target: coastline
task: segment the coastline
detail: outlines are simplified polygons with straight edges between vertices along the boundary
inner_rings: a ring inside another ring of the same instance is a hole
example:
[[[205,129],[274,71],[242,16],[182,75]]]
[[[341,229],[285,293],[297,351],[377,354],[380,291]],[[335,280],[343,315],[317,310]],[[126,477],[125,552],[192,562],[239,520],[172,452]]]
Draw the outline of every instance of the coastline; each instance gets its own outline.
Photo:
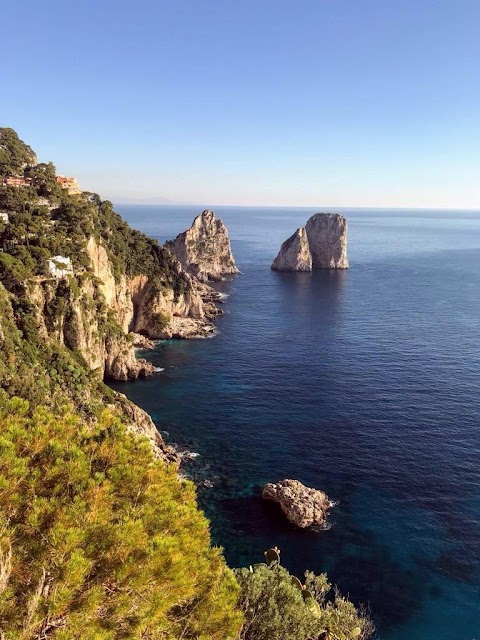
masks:
[[[181,477],[186,477],[181,472],[182,463],[194,460],[201,455],[197,452],[191,451],[180,447],[176,444],[169,441],[171,434],[164,431],[148,412],[128,398],[128,395],[114,390],[114,393],[134,407],[135,421],[139,425],[138,434],[146,436],[155,453],[163,458],[165,462],[175,464]],[[148,354],[156,350],[161,343],[167,340],[171,340],[180,342],[184,341],[208,339],[215,338],[218,333],[218,328],[213,322],[207,323],[197,319],[183,318],[178,318],[179,321],[191,321],[191,331],[172,333],[170,337],[152,339],[134,332],[128,334],[132,342],[135,357],[139,363],[147,363],[149,367],[149,375],[138,378],[136,383],[141,384],[146,377],[152,377],[165,371],[164,367],[154,366],[148,359]],[[201,287],[205,302],[214,305],[225,303],[230,295],[214,290],[212,281],[207,283],[198,283]],[[223,315],[224,311],[216,306],[216,312],[212,314],[212,320],[216,320]],[[152,426],[156,429],[158,439],[152,431]],[[222,278],[222,281],[230,281],[234,278]],[[128,384],[135,382],[131,379]],[[113,381],[106,381],[106,385]]]

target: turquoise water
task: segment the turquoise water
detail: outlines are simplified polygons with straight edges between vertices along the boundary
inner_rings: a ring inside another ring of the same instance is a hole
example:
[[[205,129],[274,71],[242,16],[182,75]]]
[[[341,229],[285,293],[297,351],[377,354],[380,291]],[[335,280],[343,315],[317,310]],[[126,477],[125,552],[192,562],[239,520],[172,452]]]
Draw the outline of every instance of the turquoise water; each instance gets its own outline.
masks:
[[[279,275],[268,268],[281,243],[315,211],[310,209],[215,208],[227,224],[241,276],[217,285],[228,296],[215,339],[162,343],[147,357],[165,371],[148,380],[114,385],[151,414],[159,429],[182,448],[201,454],[184,467],[199,485],[199,498],[212,523],[212,534],[233,566],[259,561],[264,549],[275,544],[282,548],[282,562],[299,575],[306,569],[328,572],[331,579],[355,601],[369,605],[381,640],[480,640],[480,326],[480,212],[344,210],[349,222],[349,272]],[[290,476],[325,490],[338,504],[330,514],[331,529],[317,533],[297,530],[285,521],[274,505],[264,504],[260,497],[262,483]],[[187,227],[202,207],[118,206],[118,210],[134,226],[164,241]]]

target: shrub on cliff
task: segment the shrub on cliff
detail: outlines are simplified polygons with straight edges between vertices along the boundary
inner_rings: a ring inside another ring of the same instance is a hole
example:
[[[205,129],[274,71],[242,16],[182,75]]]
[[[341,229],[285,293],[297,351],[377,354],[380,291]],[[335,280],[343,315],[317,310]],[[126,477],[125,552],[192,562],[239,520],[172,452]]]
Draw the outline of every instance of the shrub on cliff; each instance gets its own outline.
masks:
[[[171,320],[171,317],[167,314],[160,311],[152,314],[150,320],[150,324],[151,330],[154,335],[161,335],[162,331],[166,328]]]
[[[98,640],[119,638],[223,640],[236,637],[242,618],[235,607],[238,587],[219,550],[210,546],[208,522],[196,506],[194,486],[189,482],[179,480],[174,469],[154,460],[148,444],[128,433],[117,419],[105,411],[96,426],[85,426],[67,408],[54,417],[48,409],[39,407],[31,414],[25,400],[2,400],[0,408],[0,637]]]
[[[335,593],[333,600],[327,601],[327,595],[332,590],[325,574],[316,576],[311,572],[306,572],[303,588],[298,579],[277,563],[271,565],[259,564],[250,569],[236,569],[235,575],[241,588],[239,604],[246,618],[240,635],[241,640],[365,640],[373,634],[373,626],[367,616],[357,610],[352,603]]]

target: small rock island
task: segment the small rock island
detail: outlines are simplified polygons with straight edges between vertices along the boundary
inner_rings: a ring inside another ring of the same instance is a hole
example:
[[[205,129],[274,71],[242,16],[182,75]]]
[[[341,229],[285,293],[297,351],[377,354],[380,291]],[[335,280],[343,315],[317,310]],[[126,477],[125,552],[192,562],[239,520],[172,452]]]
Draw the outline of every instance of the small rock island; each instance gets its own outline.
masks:
[[[205,210],[195,218],[191,227],[178,235],[173,241],[168,241],[165,245],[180,263],[183,269],[203,282],[221,280],[224,275],[233,275],[239,273],[234,261],[227,229],[222,220],[217,218],[212,210]]]
[[[273,262],[271,268],[276,271],[287,272],[293,272],[297,271],[310,272],[316,269],[348,269],[347,244],[347,221],[342,215],[334,213],[317,213],[310,218],[304,227],[299,228],[294,234],[283,243],[277,256]]]
[[[332,508],[332,503],[324,492],[320,490],[307,487],[297,480],[286,479],[276,483],[268,483],[264,486],[262,496],[265,499],[277,502],[290,522],[301,528],[324,525],[328,512]]]

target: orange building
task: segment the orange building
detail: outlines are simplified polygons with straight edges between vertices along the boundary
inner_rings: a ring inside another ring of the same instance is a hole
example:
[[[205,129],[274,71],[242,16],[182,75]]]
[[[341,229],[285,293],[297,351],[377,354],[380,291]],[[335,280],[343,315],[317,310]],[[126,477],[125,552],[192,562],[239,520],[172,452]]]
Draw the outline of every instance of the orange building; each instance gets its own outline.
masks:
[[[69,194],[73,195],[82,193],[81,192],[76,178],[66,177],[60,175],[56,177],[57,182],[62,188],[67,190]]]
[[[8,186],[19,187],[23,187],[30,186],[31,182],[31,178],[26,178],[15,176],[11,176],[4,179],[4,185]]]

